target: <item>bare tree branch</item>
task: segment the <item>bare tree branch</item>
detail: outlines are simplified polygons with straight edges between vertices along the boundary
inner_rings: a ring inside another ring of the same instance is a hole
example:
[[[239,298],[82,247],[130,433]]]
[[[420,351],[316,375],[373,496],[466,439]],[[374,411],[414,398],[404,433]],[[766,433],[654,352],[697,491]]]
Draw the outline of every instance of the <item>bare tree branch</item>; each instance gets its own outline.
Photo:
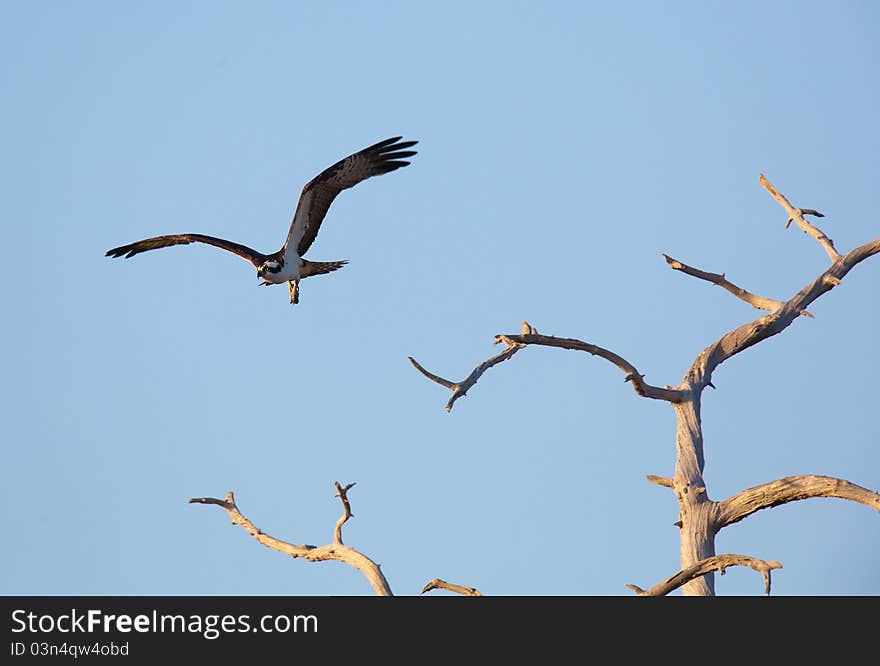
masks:
[[[741,520],[754,512],[794,501],[812,498],[830,497],[848,500],[863,504],[880,512],[880,494],[845,480],[826,476],[810,475],[798,475],[779,479],[744,490],[725,500],[717,502],[714,522],[716,531]]]
[[[476,588],[449,583],[439,578],[435,578],[427,583],[422,590],[420,594],[424,594],[429,591],[435,589],[445,589],[466,596],[483,596]]]
[[[347,491],[357,483],[354,482],[341,486],[338,481],[334,481],[337,492],[337,497],[339,497],[344,507],[344,513],[338,520],[335,526],[334,533],[334,542],[342,546],[342,527],[347,520],[353,515],[351,511],[350,503],[347,497]]]
[[[253,537],[263,545],[296,558],[302,558],[312,562],[331,560],[341,561],[361,571],[379,596],[393,596],[389,584],[382,573],[379,565],[363,554],[341,542],[341,525],[352,515],[346,493],[355,484],[349,484],[343,487],[336,481],[336,487],[345,509],[343,517],[336,524],[335,535],[336,541],[332,544],[318,547],[304,544],[299,546],[276,538],[264,533],[242,514],[236,506],[232,490],[228,492],[225,500],[205,497],[189,499],[189,503],[212,504],[224,508],[230,516],[233,524],[241,526]]]
[[[673,478],[669,477],[663,477],[655,475],[647,475],[646,477],[649,482],[662,486],[670,488],[674,488],[674,482]]]
[[[465,396],[467,392],[487,369],[510,358],[518,351],[524,347],[520,346],[510,346],[503,352],[491,358],[477,366],[467,378],[458,383],[454,383],[439,377],[426,370],[412,357],[408,357],[413,366],[421,372],[425,376],[453,391],[452,395],[445,406],[445,411],[450,412],[455,402],[460,398]]]
[[[679,402],[684,399],[684,393],[670,388],[663,389],[645,383],[642,376],[632,364],[611,351],[579,340],[541,335],[527,322],[522,322],[523,333],[518,335],[510,334],[500,334],[495,336],[494,344],[503,343],[507,347],[506,351],[478,365],[466,379],[458,383],[447,380],[427,371],[411,357],[408,357],[413,366],[429,379],[453,391],[453,394],[446,406],[446,412],[451,411],[454,402],[471,388],[487,369],[511,357],[518,351],[528,345],[538,345],[556,347],[582,351],[604,358],[619,367],[625,374],[625,382],[632,382],[635,392],[641,396],[673,402]]]
[[[447,380],[427,371],[412,357],[408,357],[411,364],[427,378],[454,392],[445,406],[446,412],[450,412],[456,400],[466,395],[468,390],[472,387],[486,370],[495,365],[509,359],[525,345],[513,344],[503,336],[496,336],[495,344],[502,342],[506,345],[506,350],[478,365],[465,379],[458,383]],[[526,322],[522,322],[522,332],[537,332]]]
[[[426,377],[446,388],[452,390],[454,394],[447,405],[446,410],[450,411],[455,399],[462,396],[456,394],[460,393],[459,389],[467,380],[458,383],[447,380],[436,375],[428,371],[419,364],[413,357],[409,356],[408,358],[412,365]],[[496,363],[506,360],[513,354],[509,354],[503,358],[497,358]],[[474,378],[470,385],[476,382],[476,378]],[[467,378],[470,379],[476,370]],[[485,371],[484,367],[479,374]],[[504,354],[498,355],[503,356]]]
[[[824,215],[813,209],[796,208],[768,181],[764,175],[760,173],[759,182],[780,204],[787,212],[789,216],[786,225],[787,229],[793,220],[805,232],[817,240],[833,261],[840,256],[832,241],[819,229],[806,220],[803,216],[809,214],[818,217],[824,217]]]
[[[670,577],[664,581],[646,590],[632,584],[625,585],[639,596],[664,596],[694,579],[717,570],[723,575],[727,567],[734,566],[747,566],[762,574],[765,582],[765,594],[769,597],[771,588],[771,570],[783,568],[778,561],[766,561],[748,556],[733,554],[716,555],[702,560]]]
[[[735,285],[727,280],[724,274],[709,273],[689,266],[663,253],[663,256],[668,264],[673,269],[720,286],[726,290],[757,309],[773,312],[782,306],[783,302],[777,300],[755,295]],[[800,313],[813,319],[812,313],[804,311]]]
[[[641,396],[675,403],[680,402],[686,398],[685,392],[669,388],[661,388],[645,383],[642,376],[632,364],[613,352],[589,343],[575,339],[533,334],[495,336],[522,345],[538,345],[554,347],[586,352],[603,358],[614,364],[625,373],[625,382],[631,382],[636,393]]]
[[[793,297],[772,313],[745,324],[729,332],[703,350],[694,362],[685,377],[687,383],[700,387],[707,385],[711,380],[712,372],[722,363],[736,354],[784,330],[818,298],[839,284],[854,266],[880,251],[880,238],[860,246],[837,258],[832,265]]]

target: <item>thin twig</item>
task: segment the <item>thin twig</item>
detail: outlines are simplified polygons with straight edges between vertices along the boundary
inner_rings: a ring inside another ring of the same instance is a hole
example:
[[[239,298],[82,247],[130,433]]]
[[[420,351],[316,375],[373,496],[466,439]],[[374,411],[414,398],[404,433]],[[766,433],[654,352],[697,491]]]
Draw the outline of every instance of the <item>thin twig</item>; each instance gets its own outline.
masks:
[[[803,231],[817,240],[832,260],[836,260],[840,255],[834,246],[833,241],[819,229],[804,218],[805,213],[818,217],[824,217],[824,215],[813,209],[795,208],[767,179],[764,174],[760,174],[759,182],[777,201],[786,211],[789,217],[786,223],[786,229],[793,220]]]
[[[711,273],[697,269],[667,255],[662,254],[669,266],[673,269],[720,286],[726,290],[757,309],[773,312],[785,304],[781,301],[756,295],[739,287],[728,280],[724,274]],[[812,314],[807,311],[801,311],[802,315],[813,318]]]
[[[435,578],[427,583],[422,590],[420,594],[424,594],[429,591],[435,589],[445,589],[459,594],[465,596],[482,596],[482,594],[476,589],[472,587],[450,583],[438,578]]]
[[[509,359],[517,352],[525,346],[523,345],[513,344],[501,339],[496,338],[495,344],[505,342],[506,350],[480,364],[461,382],[453,382],[440,377],[426,370],[412,357],[408,357],[411,364],[427,378],[454,392],[445,406],[446,411],[450,412],[455,402],[460,398],[465,396],[467,392],[477,381],[487,369]],[[535,331],[527,323],[523,322],[523,332],[529,332]]]
[[[351,511],[350,503],[347,497],[347,491],[357,483],[354,482],[341,486],[338,481],[334,481],[337,492],[336,496],[340,498],[344,508],[344,513],[338,520],[335,526],[334,533],[334,542],[338,544],[343,544],[342,539],[342,527],[347,520],[353,515]]]
[[[664,477],[653,475],[647,475],[646,477],[649,482],[659,485],[664,487],[673,488],[674,482],[672,478],[668,477]]]
[[[336,535],[340,539],[327,546],[297,545],[272,537],[258,528],[240,512],[235,502],[233,492],[229,490],[225,500],[206,497],[189,499],[189,503],[198,504],[212,504],[224,508],[231,518],[233,524],[241,526],[261,544],[295,558],[302,558],[312,562],[331,560],[341,561],[359,570],[367,579],[377,594],[381,596],[392,596],[391,589],[379,565],[360,552],[341,543],[341,526],[351,514],[346,498],[343,502],[346,508],[345,514],[337,524]],[[337,483],[337,488],[343,496],[353,484],[349,484],[343,488]]]

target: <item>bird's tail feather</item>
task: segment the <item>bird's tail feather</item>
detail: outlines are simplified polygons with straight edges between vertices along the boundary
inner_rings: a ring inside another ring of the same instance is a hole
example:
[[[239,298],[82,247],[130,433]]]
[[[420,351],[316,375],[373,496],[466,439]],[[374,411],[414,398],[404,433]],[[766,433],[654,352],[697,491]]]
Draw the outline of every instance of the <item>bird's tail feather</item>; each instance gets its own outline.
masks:
[[[326,262],[318,262],[303,260],[302,275],[303,278],[315,275],[330,273],[339,269],[349,262],[345,260]]]

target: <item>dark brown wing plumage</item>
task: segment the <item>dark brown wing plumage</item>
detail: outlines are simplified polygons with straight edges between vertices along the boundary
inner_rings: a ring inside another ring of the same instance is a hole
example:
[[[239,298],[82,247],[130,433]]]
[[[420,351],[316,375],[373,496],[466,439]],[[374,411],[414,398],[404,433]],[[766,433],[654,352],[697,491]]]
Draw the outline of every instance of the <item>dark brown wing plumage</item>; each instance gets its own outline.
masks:
[[[387,173],[410,164],[405,158],[415,155],[417,151],[405,150],[419,143],[415,141],[400,141],[401,137],[393,137],[372,145],[341,160],[326,169],[304,186],[282,252],[290,246],[295,247],[299,256],[303,256],[315,240],[322,222],[332,202],[339,193],[370,177]]]
[[[258,268],[269,258],[281,259],[289,246],[297,248],[298,255],[302,257],[314,241],[324,218],[335,197],[343,190],[373,176],[384,174],[410,164],[406,159],[417,153],[409,149],[418,141],[400,141],[401,137],[393,137],[377,143],[344,158],[326,169],[304,186],[284,245],[280,251],[271,255],[265,255],[246,246],[220,238],[199,234],[179,234],[158,236],[108,250],[105,256],[130,258],[140,253],[160,248],[197,242],[212,245],[233,253],[245,259]]]
[[[107,251],[105,256],[117,258],[123,256],[129,258],[146,251],[176,245],[188,244],[198,242],[215,246],[233,253],[247,260],[258,269],[268,257],[246,246],[223,239],[199,234],[175,234],[149,238],[127,245],[118,247]]]

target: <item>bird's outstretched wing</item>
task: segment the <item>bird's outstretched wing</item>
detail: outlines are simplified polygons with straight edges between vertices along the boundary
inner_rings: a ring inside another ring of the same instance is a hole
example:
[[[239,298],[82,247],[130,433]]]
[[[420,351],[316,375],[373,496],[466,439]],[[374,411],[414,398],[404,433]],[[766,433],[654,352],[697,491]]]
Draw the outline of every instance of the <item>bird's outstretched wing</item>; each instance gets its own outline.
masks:
[[[299,256],[303,256],[315,240],[321,224],[330,206],[337,195],[343,190],[349,188],[370,177],[390,172],[410,164],[405,158],[415,155],[416,151],[406,150],[419,142],[415,141],[400,141],[401,137],[393,137],[370,146],[343,159],[326,169],[304,186],[282,252],[286,252],[289,247],[295,248]]]
[[[146,251],[176,245],[188,244],[198,242],[215,246],[233,253],[247,260],[258,269],[268,257],[246,246],[219,238],[198,234],[178,234],[176,235],[167,235],[145,239],[131,244],[111,249],[106,252],[105,256],[117,258],[123,256],[129,258]]]

